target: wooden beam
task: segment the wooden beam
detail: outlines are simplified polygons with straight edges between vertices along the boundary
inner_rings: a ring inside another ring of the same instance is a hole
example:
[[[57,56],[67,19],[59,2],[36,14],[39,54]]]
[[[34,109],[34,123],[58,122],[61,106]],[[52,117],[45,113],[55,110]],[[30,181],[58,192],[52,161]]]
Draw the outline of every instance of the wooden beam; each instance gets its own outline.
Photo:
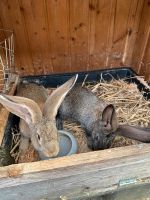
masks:
[[[122,147],[100,151],[93,152],[80,154],[49,160],[30,163],[26,163],[14,165],[9,166],[0,168],[0,197],[4,200],[8,200],[17,198],[21,198],[22,200],[29,199],[41,199],[45,198],[50,199],[60,199],[65,197],[67,199],[74,199],[92,196],[96,194],[103,194],[107,192],[114,191],[119,188],[126,186],[126,180],[130,179],[131,183],[138,184],[143,184],[149,181],[150,173],[150,145],[146,144],[140,144],[134,146]]]

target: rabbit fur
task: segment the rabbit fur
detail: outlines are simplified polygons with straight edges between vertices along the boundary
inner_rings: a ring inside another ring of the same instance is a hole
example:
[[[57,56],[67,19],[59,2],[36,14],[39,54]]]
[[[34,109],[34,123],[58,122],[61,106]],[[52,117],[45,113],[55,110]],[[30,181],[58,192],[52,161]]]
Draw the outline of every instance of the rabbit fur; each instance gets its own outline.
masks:
[[[67,96],[66,96],[59,109],[57,117],[57,122],[59,126],[59,130],[63,128],[63,124],[62,121],[68,119],[72,119],[77,122],[81,124],[81,127],[85,129],[88,143],[88,147],[93,150],[105,149],[110,147],[114,139],[117,134],[119,135],[144,142],[150,142],[150,129],[146,128],[147,129],[135,127],[127,125],[119,125],[118,122],[116,112],[114,106],[111,104],[108,105],[89,90],[80,86],[75,86]]]
[[[116,134],[122,136],[132,139],[142,142],[146,143],[150,143],[150,128],[139,127],[126,125],[120,125],[116,131]]]
[[[52,94],[48,96],[48,94],[45,88],[41,86],[34,84],[26,84],[28,85],[20,84],[17,91],[17,96],[13,96],[1,94],[0,97],[0,103],[5,107],[11,112],[21,118],[19,126],[21,134],[21,138],[20,151],[25,151],[28,147],[29,143],[29,139],[30,139],[34,147],[38,152],[41,159],[51,158],[57,156],[59,149],[59,142],[58,131],[56,127],[56,115],[59,107],[66,95],[71,89],[74,85],[77,79],[78,75],[76,75],[52,92]]]
[[[62,120],[71,119],[81,124],[81,127],[85,129],[89,148],[95,150],[108,148],[113,140],[115,135],[114,132],[117,129],[118,125],[116,114],[115,110],[113,105],[108,105],[97,97],[92,92],[85,88],[80,87],[82,86],[78,86],[73,88],[71,92],[66,96],[60,107],[58,112],[57,119],[59,125],[59,129],[63,128],[62,124]]]

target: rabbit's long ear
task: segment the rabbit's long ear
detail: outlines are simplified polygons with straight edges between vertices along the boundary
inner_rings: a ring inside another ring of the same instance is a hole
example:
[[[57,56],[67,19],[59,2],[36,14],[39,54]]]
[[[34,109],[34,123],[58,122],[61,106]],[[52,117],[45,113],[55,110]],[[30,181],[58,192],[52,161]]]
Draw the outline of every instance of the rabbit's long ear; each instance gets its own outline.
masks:
[[[117,117],[114,106],[111,104],[107,106],[104,110],[102,114],[102,120],[105,124],[106,129],[114,131],[118,128],[118,122]]]
[[[148,142],[149,144],[150,140],[150,128],[146,128],[138,127],[127,125],[120,125],[118,129],[117,129],[115,133],[118,135],[126,137],[132,139],[137,140],[143,142]]]
[[[18,116],[24,120],[29,124],[34,123],[41,119],[42,117],[42,112],[40,110],[39,106],[33,101],[27,98],[16,96],[4,95],[0,95],[0,103],[9,110],[9,111]]]
[[[78,74],[77,74],[62,85],[52,92],[52,93],[48,98],[45,103],[43,111],[43,114],[49,118],[51,120],[55,120],[55,118],[57,114],[57,112],[61,104],[65,97],[74,85],[75,84],[78,77]]]

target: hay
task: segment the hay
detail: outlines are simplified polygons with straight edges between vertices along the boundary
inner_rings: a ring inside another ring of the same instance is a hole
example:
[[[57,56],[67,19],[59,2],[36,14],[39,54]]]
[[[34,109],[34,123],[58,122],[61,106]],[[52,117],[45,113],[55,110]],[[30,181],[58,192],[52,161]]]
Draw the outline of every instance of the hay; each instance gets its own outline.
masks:
[[[94,93],[101,99],[105,101],[106,103],[115,105],[116,110],[118,119],[120,124],[123,124],[138,125],[142,127],[148,127],[150,124],[150,101],[148,101],[144,98],[142,94],[138,89],[136,84],[132,83],[128,83],[122,80],[113,80],[110,82],[101,82],[96,84],[89,84],[87,83],[85,87],[89,89]]]
[[[11,148],[10,154],[14,159],[16,164],[17,163],[23,163],[38,161],[39,159],[39,157],[37,153],[33,147],[31,143],[31,141],[27,150],[28,151],[23,152],[20,152],[19,148],[20,144],[20,139],[21,135],[18,129],[16,128],[12,128],[11,134],[12,132]]]
[[[14,158],[16,164],[17,162],[18,164],[19,157],[19,153],[20,139],[20,135],[21,137],[19,130],[16,128],[12,128],[11,130],[12,136],[11,145],[11,149],[10,153],[13,158]]]
[[[81,126],[74,122],[69,121],[65,121],[64,124],[64,129],[72,133],[75,137],[77,141],[78,145],[78,153],[82,153],[92,151],[88,148],[87,144],[87,140],[85,132],[81,127]]]
[[[128,83],[123,80],[117,80],[113,79],[113,80],[109,82],[105,82],[104,80],[99,81],[101,82],[93,83],[89,83],[85,82],[87,77],[87,76],[82,84],[82,86],[87,88],[97,95],[97,97],[103,100],[108,104],[112,104],[115,106],[119,123],[122,124],[128,124],[137,126],[146,127],[150,126],[150,101],[145,100],[142,94],[138,89],[136,84],[132,83]],[[87,144],[87,140],[85,132],[81,127],[80,125],[74,122],[70,121],[65,121],[64,124],[64,129],[71,132],[76,137],[78,144],[78,153],[81,153],[91,151],[88,147]],[[20,142],[19,137],[20,139],[20,134],[17,130],[13,129],[12,132],[12,148],[11,153],[12,157],[14,157],[17,164],[19,158],[19,154],[18,151]],[[122,137],[117,136],[114,141],[111,147],[115,147],[124,146],[140,143],[139,142],[129,139]],[[34,155],[33,149],[32,151],[31,149],[31,154]],[[50,89],[49,88],[51,94],[51,87]],[[30,159],[30,155],[28,156]]]
[[[126,124],[144,127],[146,127],[150,126],[150,102],[144,99],[143,95],[142,94],[138,89],[136,84],[132,83],[128,83],[123,80],[117,80],[113,79],[112,81],[108,82],[106,82],[103,80],[99,82],[95,83],[89,83],[83,82],[82,86],[85,87],[93,92],[96,96],[104,101],[108,104],[112,104],[115,106],[119,124]],[[64,129],[70,131],[74,134],[77,139],[78,144],[79,148],[79,153],[90,151],[88,147],[87,146],[87,139],[86,139],[84,130],[79,125],[74,122],[68,122],[65,122]],[[132,140],[128,138],[120,137],[122,136],[117,136],[111,146],[111,148],[123,146],[126,146],[140,143],[140,142]]]
[[[19,156],[18,163],[25,163],[39,161],[40,159],[38,154],[30,142],[28,149],[24,152],[19,152]]]

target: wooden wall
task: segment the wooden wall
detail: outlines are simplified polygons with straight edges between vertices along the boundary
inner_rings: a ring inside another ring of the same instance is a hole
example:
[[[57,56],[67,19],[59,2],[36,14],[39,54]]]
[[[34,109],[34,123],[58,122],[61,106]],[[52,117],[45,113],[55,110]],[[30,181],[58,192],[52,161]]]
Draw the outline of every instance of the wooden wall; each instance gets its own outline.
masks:
[[[150,29],[150,0],[0,0],[0,27],[6,29],[13,29],[15,34],[16,53],[15,54],[17,71],[22,75],[42,74],[62,72],[78,71],[99,69],[126,66],[133,66],[136,71],[144,75],[150,80],[150,75],[146,74],[149,70],[150,44],[150,39],[149,35]]]
[[[145,0],[143,5],[143,9],[141,14],[141,18],[138,33],[136,39],[136,43],[135,41],[133,56],[131,65],[135,68],[140,75],[144,75],[146,79],[150,81],[150,0],[149,1]]]

